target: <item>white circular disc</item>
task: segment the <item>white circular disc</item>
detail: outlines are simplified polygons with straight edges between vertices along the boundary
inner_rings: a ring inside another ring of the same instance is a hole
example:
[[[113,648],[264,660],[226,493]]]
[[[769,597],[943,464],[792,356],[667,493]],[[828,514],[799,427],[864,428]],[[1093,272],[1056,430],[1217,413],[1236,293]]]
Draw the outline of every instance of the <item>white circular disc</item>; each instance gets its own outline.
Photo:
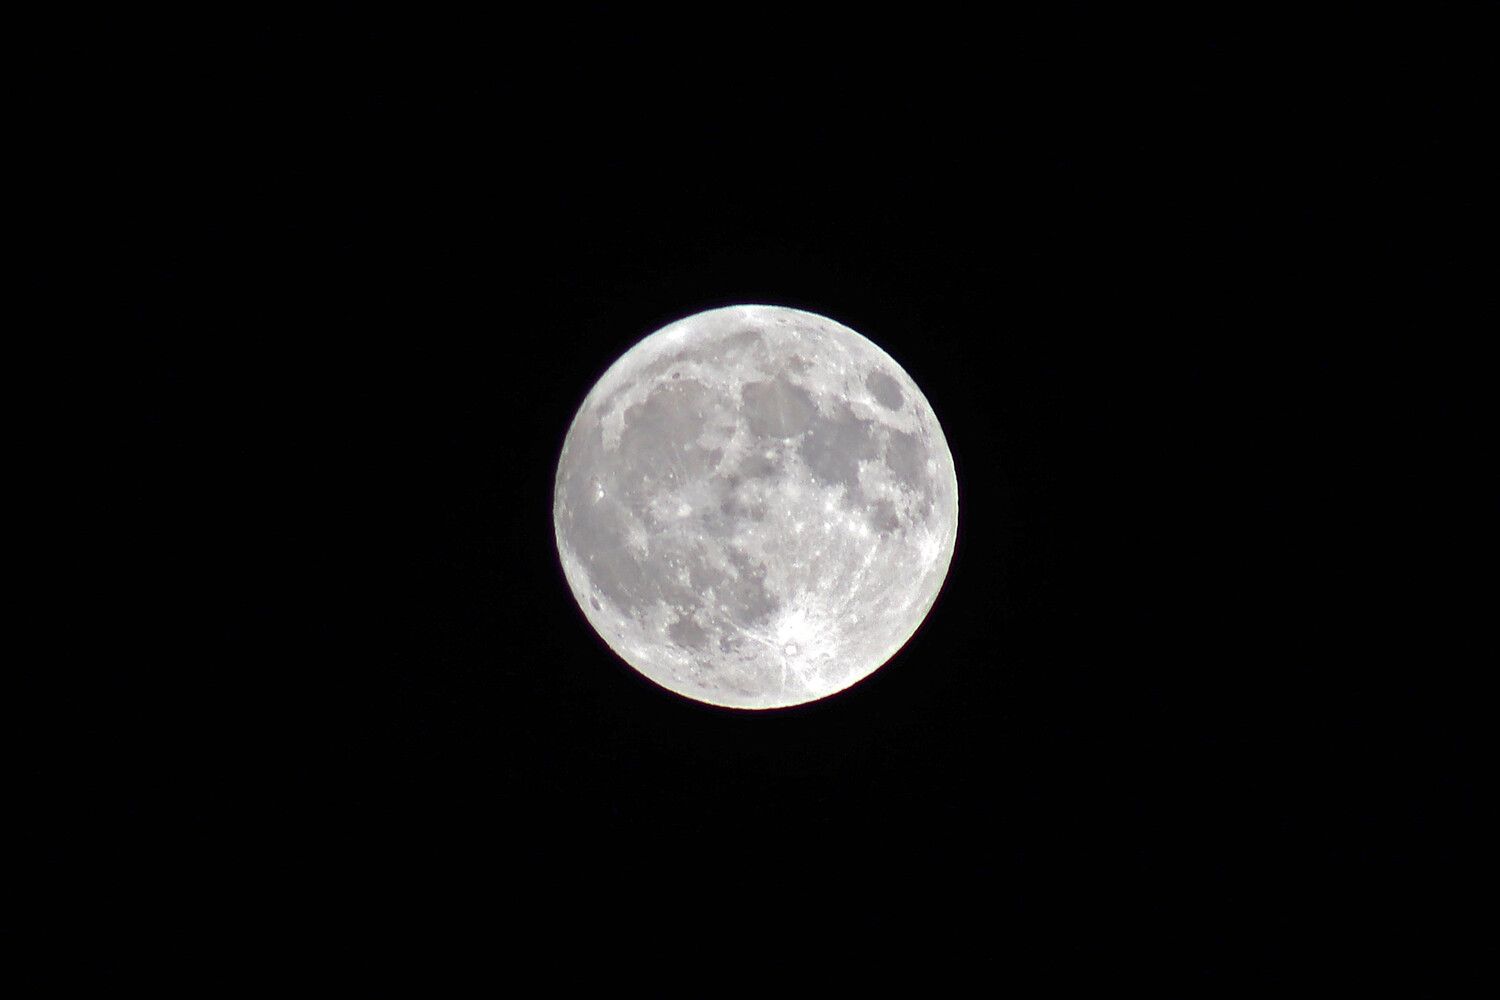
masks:
[[[958,499],[953,459],[932,408],[912,380],[886,353],[853,330],[816,314],[777,306],[747,305],[704,311],[671,324],[640,341],[609,368],[584,400],[567,434],[557,470],[554,504],[555,539],[565,576],[586,618],[610,647],[645,677],[681,695],[710,704],[755,710],[796,705],[841,691],[875,671],[904,645],[925,618],[943,584],[955,545]]]

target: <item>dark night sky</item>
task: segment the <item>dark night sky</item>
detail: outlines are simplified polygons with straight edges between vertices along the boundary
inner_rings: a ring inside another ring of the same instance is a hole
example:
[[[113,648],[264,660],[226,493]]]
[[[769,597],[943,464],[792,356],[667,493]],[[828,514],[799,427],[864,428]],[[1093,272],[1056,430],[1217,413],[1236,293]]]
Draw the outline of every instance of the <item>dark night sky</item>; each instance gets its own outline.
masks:
[[[556,6],[551,14],[378,12],[356,4],[322,15],[128,21],[142,38],[93,105],[109,129],[107,265],[117,277],[127,405],[115,415],[123,470],[101,502],[124,540],[128,608],[105,692],[121,711],[86,777],[90,829],[49,857],[96,872],[95,926],[121,934],[150,920],[215,963],[367,970],[441,942],[441,964],[516,969],[558,948],[563,975],[652,984],[669,965],[712,983],[724,967],[780,977],[964,973],[989,984],[1137,967],[1202,984],[1298,981],[1295,969],[1330,955],[1430,981],[1469,945],[1445,932],[1365,939],[1349,920],[1442,911],[1466,879],[1462,848],[1478,808],[1465,763],[1475,733],[1453,721],[1464,651],[1441,622],[1465,612],[1441,593],[1442,562],[1464,539],[1465,484],[1451,466],[1475,399],[1447,390],[1473,325],[1455,295],[1478,274],[1481,58],[1473,26],[1429,10],[1418,24],[1352,8],[1322,21],[1247,14],[1215,20],[1060,3],[980,21],[926,8],[815,14],[759,6],[687,20],[614,6]],[[784,712],[741,715],[684,702],[635,676],[591,632],[563,582],[551,540],[551,477],[569,419],[596,377],[631,343],[673,318],[737,301],[787,304],[838,318],[886,348],[922,386],[945,428],[960,476],[961,540],[944,593],[918,636],[871,680],[832,700]],[[150,950],[97,960],[120,974],[155,961]]]

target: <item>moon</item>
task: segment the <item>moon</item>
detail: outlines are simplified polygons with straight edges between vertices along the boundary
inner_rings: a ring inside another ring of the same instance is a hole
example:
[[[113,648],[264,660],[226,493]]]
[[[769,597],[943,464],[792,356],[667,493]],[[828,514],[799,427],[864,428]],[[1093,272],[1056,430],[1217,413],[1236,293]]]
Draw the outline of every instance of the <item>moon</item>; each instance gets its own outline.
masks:
[[[958,500],[953,458],[932,408],[908,374],[885,352],[857,332],[821,315],[779,306],[743,305],[705,311],[672,323],[641,340],[611,366],[584,399],[567,433],[557,469],[553,509],[556,544],[565,577],[586,619],[614,652],[649,680],[692,700],[739,709],[771,709],[810,702],[846,689],[881,667],[909,640],[930,611],[947,575],[956,540]]]

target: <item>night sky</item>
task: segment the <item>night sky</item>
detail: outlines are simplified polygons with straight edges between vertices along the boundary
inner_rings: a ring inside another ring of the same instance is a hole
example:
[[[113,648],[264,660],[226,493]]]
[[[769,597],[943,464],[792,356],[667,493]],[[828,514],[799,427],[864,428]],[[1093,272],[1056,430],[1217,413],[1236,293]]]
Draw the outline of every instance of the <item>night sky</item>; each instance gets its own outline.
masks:
[[[102,689],[117,711],[79,786],[90,819],[46,863],[92,873],[88,924],[116,944],[73,957],[123,978],[202,964],[203,983],[237,981],[241,971],[312,969],[333,982],[403,964],[473,973],[497,988],[526,972],[650,994],[680,973],[703,995],[755,975],[780,988],[972,979],[986,989],[1142,972],[1203,986],[1303,982],[1301,969],[1360,969],[1437,985],[1473,943],[1427,919],[1461,899],[1476,804],[1460,672],[1484,660],[1447,625],[1471,611],[1444,590],[1478,475],[1449,465],[1472,426],[1463,343],[1484,329],[1457,300],[1479,274],[1483,64],[1475,26],[1430,9],[1416,22],[1351,8],[1326,17],[1191,16],[1062,3],[975,19],[935,8],[739,8],[681,17],[612,4],[448,13],[338,6],[318,15],[115,16],[139,39],[95,94],[108,215],[103,243],[128,401],[108,422],[122,461],[96,501],[118,533],[119,628]],[[637,676],[593,634],[566,587],[552,542],[552,480],[567,425],[593,382],[632,343],[676,317],[744,301],[792,306],[837,318],[885,348],[921,386],[944,427],[960,480],[960,537],[945,589],[913,641],[865,683],[826,701],[773,713],[735,713],[681,700]]]

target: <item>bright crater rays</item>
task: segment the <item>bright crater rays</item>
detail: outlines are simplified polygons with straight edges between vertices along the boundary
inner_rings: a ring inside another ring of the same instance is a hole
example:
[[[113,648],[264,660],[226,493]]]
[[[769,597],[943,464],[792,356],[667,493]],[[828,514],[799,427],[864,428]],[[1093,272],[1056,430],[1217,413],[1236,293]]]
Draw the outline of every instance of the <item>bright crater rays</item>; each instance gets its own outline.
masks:
[[[612,649],[643,675],[680,695],[717,705],[759,710],[805,703],[845,689],[879,668],[911,637],[931,608],[948,570],[957,528],[957,485],[951,455],[932,409],[908,375],[884,352],[853,330],[815,314],[774,306],[739,306],[703,312],[667,326],[639,342],[611,367],[588,394],[568,431],[556,477],[553,527],[565,576],[588,621]]]

